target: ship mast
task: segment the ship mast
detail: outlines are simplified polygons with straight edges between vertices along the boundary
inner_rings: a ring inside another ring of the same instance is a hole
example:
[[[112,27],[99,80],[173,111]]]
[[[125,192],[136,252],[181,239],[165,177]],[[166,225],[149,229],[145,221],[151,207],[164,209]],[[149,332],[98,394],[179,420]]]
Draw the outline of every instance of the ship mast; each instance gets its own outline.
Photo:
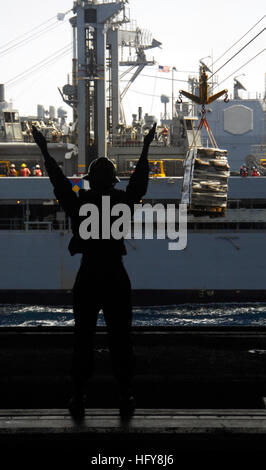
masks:
[[[106,74],[107,46],[106,35],[109,28],[115,28],[117,23],[118,16],[122,11],[122,18],[118,22],[120,24],[127,20],[125,10],[125,0],[105,3],[87,0],[87,1],[78,0],[74,4],[73,10],[76,15],[77,39],[77,103],[78,125],[78,174],[82,174],[86,173],[89,163],[97,156],[107,157],[107,144],[106,140],[107,130],[106,93]]]
[[[146,59],[145,51],[162,46],[160,42],[151,37],[150,33],[134,26],[129,20],[129,11],[126,7],[127,0],[79,0],[74,2],[73,11],[75,15],[70,20],[73,31],[73,56],[72,85],[68,84],[59,90],[64,101],[73,108],[74,136],[74,143],[78,145],[78,159],[76,173],[80,176],[87,172],[88,166],[96,157],[107,157],[107,140],[114,148],[120,129],[120,125],[124,126],[122,101],[129,88],[145,67],[154,65],[156,61]],[[123,73],[122,77],[136,69],[121,93],[120,88],[120,82],[119,69],[121,65],[129,68]],[[129,48],[129,58],[125,60],[123,52],[125,48]],[[131,48],[135,50],[135,57],[131,57]],[[121,48],[121,61],[119,57],[119,48]],[[123,27],[125,23],[131,23],[125,28]]]

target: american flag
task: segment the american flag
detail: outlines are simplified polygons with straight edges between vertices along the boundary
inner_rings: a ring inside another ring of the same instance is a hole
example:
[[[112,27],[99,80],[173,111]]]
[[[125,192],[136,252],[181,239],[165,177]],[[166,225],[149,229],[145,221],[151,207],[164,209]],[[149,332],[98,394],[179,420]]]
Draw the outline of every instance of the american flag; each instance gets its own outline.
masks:
[[[158,71],[159,70],[161,72],[170,72],[170,68],[171,70],[170,66],[165,66],[159,65]]]

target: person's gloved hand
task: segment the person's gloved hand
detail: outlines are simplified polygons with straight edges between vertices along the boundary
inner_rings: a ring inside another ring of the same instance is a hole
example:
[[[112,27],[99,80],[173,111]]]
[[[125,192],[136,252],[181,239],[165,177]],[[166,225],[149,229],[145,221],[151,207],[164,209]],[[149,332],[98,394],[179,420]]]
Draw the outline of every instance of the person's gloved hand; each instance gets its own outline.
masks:
[[[149,146],[153,140],[154,139],[157,123],[154,123],[153,127],[150,129],[149,133],[145,136],[144,140],[144,144],[145,146]]]
[[[45,138],[41,132],[33,125],[32,126],[32,135],[36,144],[38,145],[43,154],[46,153],[47,153],[47,142]]]

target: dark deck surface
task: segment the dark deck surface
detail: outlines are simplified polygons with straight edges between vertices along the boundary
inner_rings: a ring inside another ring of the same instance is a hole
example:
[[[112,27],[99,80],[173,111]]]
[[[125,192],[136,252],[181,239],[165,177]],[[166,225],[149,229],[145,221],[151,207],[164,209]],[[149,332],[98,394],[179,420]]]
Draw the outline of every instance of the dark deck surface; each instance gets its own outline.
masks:
[[[134,340],[138,366],[134,386],[138,406],[133,419],[122,420],[119,414],[117,386],[112,376],[107,345],[106,331],[101,328],[97,330],[95,348],[96,376],[88,385],[88,400],[84,422],[74,422],[66,408],[71,389],[69,375],[72,355],[73,329],[36,329],[32,328],[0,329],[0,454],[7,453],[9,461],[19,459],[27,463],[35,454],[51,466],[51,455],[55,453],[60,461],[82,458],[87,467],[94,456],[126,456],[129,460],[124,469],[131,468],[136,455],[153,454],[175,455],[176,466],[150,466],[153,468],[181,468],[179,458],[183,453],[187,460],[195,459],[196,467],[200,454],[205,464],[206,456],[215,453],[222,460],[229,451],[242,456],[248,452],[266,452],[266,411],[265,407],[266,385],[266,328],[200,328],[159,328],[134,330]],[[138,464],[139,468],[150,468],[147,464]],[[105,465],[105,468],[120,468],[116,466]]]
[[[173,456],[173,463],[166,468],[178,468],[181,456],[191,461],[216,455],[221,459],[232,453],[243,458],[247,454],[257,456],[259,452],[265,452],[266,440],[266,410],[214,410],[142,409],[136,410],[135,415],[129,419],[121,419],[118,410],[87,409],[83,421],[75,422],[67,410],[47,409],[35,410],[0,410],[0,445],[1,453],[9,456],[10,462],[25,459],[25,463],[35,461],[52,463],[55,459],[64,462],[68,460],[81,460],[89,466],[92,466],[93,459],[106,459],[111,456],[125,459],[123,467],[124,469],[152,464],[149,458],[144,465],[145,456]],[[111,465],[105,468],[120,468]]]
[[[135,329],[133,334],[137,364],[137,373],[134,383],[138,406],[142,408],[217,408],[263,408],[262,396],[266,396],[266,328],[189,328],[161,328]],[[69,375],[72,361],[73,329],[35,328],[0,328],[0,408],[66,408],[70,392],[70,382]],[[105,329],[101,328],[97,330],[95,345],[95,376],[88,386],[88,408],[118,408],[117,387],[112,375]]]

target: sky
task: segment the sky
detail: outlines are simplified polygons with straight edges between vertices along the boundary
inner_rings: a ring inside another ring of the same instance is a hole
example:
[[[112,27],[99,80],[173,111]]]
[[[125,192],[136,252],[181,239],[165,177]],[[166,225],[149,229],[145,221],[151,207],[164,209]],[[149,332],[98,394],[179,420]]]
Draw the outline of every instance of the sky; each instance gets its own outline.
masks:
[[[174,87],[174,96],[178,97],[180,89],[188,90],[188,86],[186,82],[189,75],[197,75],[200,59],[204,58],[204,62],[215,71],[222,67],[216,76],[220,84],[215,91],[228,87],[230,96],[233,89],[233,77],[237,76],[248,91],[242,93],[242,97],[264,96],[265,88],[266,58],[266,35],[265,31],[231,61],[223,67],[226,62],[266,26],[266,17],[260,21],[266,13],[265,0],[253,0],[251,8],[247,8],[242,0],[226,0],[222,2],[213,0],[181,2],[174,0],[129,0],[130,16],[141,29],[150,31],[153,37],[162,43],[161,49],[157,48],[147,52],[147,58],[155,60],[156,64],[145,68],[141,76],[134,82],[124,98],[124,106],[128,123],[130,125],[132,114],[137,112],[139,106],[143,106],[143,111],[153,115],[158,119],[163,112],[160,96],[164,94],[171,97],[172,91],[171,73],[158,72],[158,65],[176,67]],[[68,112],[69,120],[73,119],[71,109],[62,101],[58,88],[67,83],[67,75],[71,77],[72,37],[72,29],[69,23],[70,13],[61,22],[56,19],[58,13],[69,11],[73,5],[73,0],[13,0],[2,7],[0,21],[0,82],[6,85],[6,100],[12,100],[14,108],[18,109],[21,115],[36,114],[37,104],[42,104],[47,110],[51,104],[57,108],[63,106]],[[236,45],[224,55],[227,50],[253,27],[258,22],[257,26]],[[33,73],[31,68],[45,59],[47,60],[42,68]],[[238,71],[243,65],[263,50],[260,55]],[[13,47],[16,39],[22,43],[17,47]],[[126,82],[121,82],[122,89]]]

